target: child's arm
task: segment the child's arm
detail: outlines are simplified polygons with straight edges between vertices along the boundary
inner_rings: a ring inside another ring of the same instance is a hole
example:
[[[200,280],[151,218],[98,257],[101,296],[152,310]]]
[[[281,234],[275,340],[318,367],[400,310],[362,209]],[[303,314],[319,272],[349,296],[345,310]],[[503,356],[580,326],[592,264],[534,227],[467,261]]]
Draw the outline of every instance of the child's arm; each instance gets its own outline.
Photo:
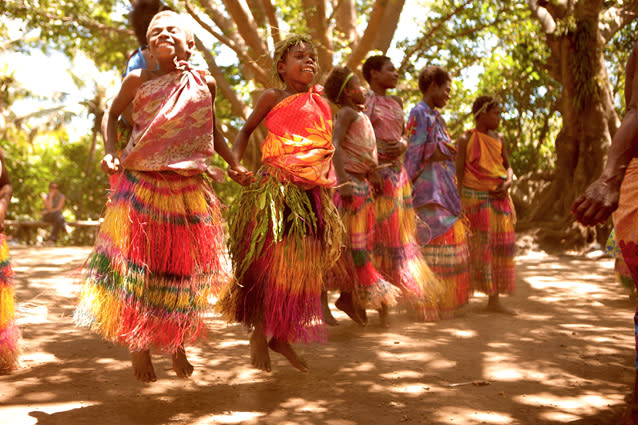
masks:
[[[466,152],[471,133],[470,131],[466,131],[461,135],[457,141],[457,153],[456,157],[455,162],[457,177],[457,185],[459,193],[462,193],[463,182],[465,170]]]
[[[281,91],[276,89],[268,89],[259,98],[253,111],[248,118],[237,136],[233,144],[233,152],[239,160],[242,158],[250,136],[268,113],[283,97]]]
[[[143,82],[149,78],[148,71],[144,70],[135,70],[127,75],[123,81],[120,90],[113,100],[108,112],[108,116],[106,128],[105,155],[102,161],[101,165],[104,171],[111,174],[118,171],[120,166],[119,161],[116,155],[115,148],[117,137],[117,121],[124,110],[132,101],[137,90]]]
[[[394,141],[395,143],[389,145],[386,153],[392,157],[397,157],[403,154],[407,149],[408,143],[406,138],[402,137],[398,140]],[[403,103],[402,99],[398,96],[391,96],[392,99],[396,101],[399,106],[403,109]],[[405,125],[405,121],[403,122],[402,135],[406,134],[405,133],[406,128]]]
[[[0,151],[1,172],[0,177],[0,232],[4,232],[4,220],[8,207],[10,203],[13,191],[9,176],[7,170],[5,166],[5,160],[2,151]]]
[[[625,94],[625,108],[629,109],[632,102],[632,98],[635,98],[634,90],[638,90],[634,81],[636,74],[638,63],[638,42],[634,47],[631,53],[626,66],[625,77],[624,96]],[[634,99],[634,104],[635,104],[638,99]]]
[[[352,109],[348,107],[342,107],[337,113],[335,117],[335,123],[333,129],[333,134],[332,139],[335,150],[333,158],[333,162],[338,182],[340,196],[344,199],[352,198],[353,193],[352,186],[348,184],[350,180],[346,171],[345,171],[343,158],[345,154],[342,148],[342,144],[345,138],[348,129],[357,117],[357,113]]]
[[[507,174],[506,179],[493,193],[496,197],[501,199],[506,197],[511,186],[513,181],[513,171],[510,165],[509,160],[508,154],[507,145],[502,134],[497,133],[497,139],[501,141],[502,147],[502,157],[503,165],[506,169]]]
[[[216,116],[214,107],[214,103],[216,95],[216,80],[210,75],[206,75],[206,82],[211,94],[211,99],[213,111],[213,128],[214,146],[215,150],[229,165],[228,173],[231,178],[241,184],[245,184],[252,176],[239,162],[233,153],[229,148],[223,136],[217,126],[216,121]]]

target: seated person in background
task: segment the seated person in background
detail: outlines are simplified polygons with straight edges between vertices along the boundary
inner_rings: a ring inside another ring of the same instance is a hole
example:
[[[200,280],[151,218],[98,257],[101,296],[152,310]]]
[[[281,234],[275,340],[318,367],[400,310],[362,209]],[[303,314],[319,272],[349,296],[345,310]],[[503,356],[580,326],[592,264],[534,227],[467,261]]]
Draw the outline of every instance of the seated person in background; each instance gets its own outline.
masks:
[[[65,197],[59,190],[59,186],[57,182],[51,182],[49,185],[49,194],[41,193],[45,208],[42,212],[42,220],[49,223],[52,223],[53,227],[50,235],[46,242],[47,245],[55,245],[60,230],[65,229],[66,223],[62,213],[65,202]]]

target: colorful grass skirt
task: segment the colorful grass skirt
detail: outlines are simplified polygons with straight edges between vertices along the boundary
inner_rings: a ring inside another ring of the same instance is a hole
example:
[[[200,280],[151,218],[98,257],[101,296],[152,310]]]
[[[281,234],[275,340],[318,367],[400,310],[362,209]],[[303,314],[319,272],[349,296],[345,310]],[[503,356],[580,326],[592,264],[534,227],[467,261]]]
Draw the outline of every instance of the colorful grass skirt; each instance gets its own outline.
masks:
[[[619,245],[616,240],[615,229],[613,229],[606,243],[605,249],[606,253],[615,259],[614,269],[618,282],[625,288],[635,293],[636,289],[629,268],[625,262]]]
[[[381,192],[375,195],[375,264],[384,277],[401,290],[403,295],[401,300],[415,316],[419,320],[439,320],[439,305],[443,300],[445,289],[427,264],[421,253],[416,237],[416,215],[412,205],[411,186],[405,169],[401,166],[382,167],[378,171],[382,178]]]
[[[0,373],[8,372],[16,368],[19,354],[18,343],[20,333],[15,322],[15,289],[13,285],[13,274],[9,259],[9,251],[5,235],[0,233]]]
[[[444,287],[443,299],[440,303],[440,314],[442,318],[452,317],[455,309],[467,303],[470,295],[469,272],[469,252],[467,240],[467,225],[462,219],[458,219],[447,232],[433,239],[426,245],[421,245],[421,250],[426,262],[430,267]]]
[[[236,281],[228,286],[218,301],[217,308],[227,320],[239,322],[250,329],[263,322],[267,337],[293,342],[325,339],[320,306],[320,298],[326,271],[333,267],[339,257],[343,242],[344,229],[331,197],[331,189],[317,187],[306,190],[290,182],[276,168],[264,166],[257,174],[257,181],[241,191],[229,209],[230,250]]]
[[[122,173],[105,213],[104,221],[99,230],[95,246],[84,267],[84,283],[79,304],[74,317],[76,324],[88,327],[110,341],[125,344],[134,352],[152,347],[173,353],[181,346],[197,339],[205,330],[203,316],[208,306],[208,297],[217,285],[225,279],[221,266],[220,257],[224,247],[223,235],[224,231],[219,203],[200,175],[186,177],[170,172],[136,172],[127,170]]]
[[[373,261],[375,214],[371,189],[367,180],[351,177],[353,187],[353,198],[345,202],[340,196],[339,192],[335,192],[335,203],[340,212],[346,231],[347,248],[343,253],[330,275],[332,282],[328,283],[328,288],[333,289],[337,287],[343,291],[356,293],[356,304],[361,308],[379,309],[384,305],[391,306],[395,304],[399,292],[392,284],[388,282],[376,268]]]
[[[469,247],[470,251],[470,278],[472,289],[491,295],[502,294],[512,294],[515,288],[515,271],[514,266],[515,244],[515,215],[512,203],[509,197],[498,199],[494,198],[487,192],[463,188],[461,196],[461,200],[463,211],[470,223]]]

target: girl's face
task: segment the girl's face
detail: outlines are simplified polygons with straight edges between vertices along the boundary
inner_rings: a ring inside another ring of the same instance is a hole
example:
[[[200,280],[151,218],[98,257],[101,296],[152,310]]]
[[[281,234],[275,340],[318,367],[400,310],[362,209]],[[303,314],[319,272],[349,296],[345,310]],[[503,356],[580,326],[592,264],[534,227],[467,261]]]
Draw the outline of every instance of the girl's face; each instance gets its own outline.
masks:
[[[499,105],[496,104],[488,108],[490,109],[483,113],[479,117],[482,121],[482,123],[486,126],[488,130],[496,130],[500,124],[501,116],[501,109]]]
[[[365,104],[366,99],[365,96],[364,91],[361,86],[359,78],[355,75],[353,75],[348,83],[346,88],[344,89],[344,93],[354,104],[359,105]]]
[[[449,80],[439,86],[435,81],[430,86],[432,93],[432,98],[435,108],[441,108],[445,107],[450,98],[451,82]]]
[[[167,15],[159,18],[153,22],[147,33],[148,44],[151,54],[159,61],[166,61],[171,60],[176,57],[181,60],[187,60],[190,54],[195,41],[188,39],[186,34],[181,27],[181,22],[174,16]]]
[[[391,61],[387,60],[383,65],[380,70],[372,70],[371,75],[372,79],[378,83],[382,87],[387,89],[391,89],[396,87],[398,80],[398,72],[395,68]]]
[[[277,64],[277,70],[283,81],[289,86],[299,84],[308,85],[312,84],[317,73],[316,55],[314,49],[307,43],[303,42],[289,48],[284,59]]]

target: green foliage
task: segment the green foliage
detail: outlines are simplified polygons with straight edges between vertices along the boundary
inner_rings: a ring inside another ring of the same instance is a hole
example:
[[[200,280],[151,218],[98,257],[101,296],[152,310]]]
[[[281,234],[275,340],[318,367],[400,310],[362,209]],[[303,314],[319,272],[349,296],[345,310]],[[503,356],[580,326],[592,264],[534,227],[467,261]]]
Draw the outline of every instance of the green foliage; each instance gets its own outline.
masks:
[[[0,3],[0,14],[18,19],[23,23],[26,30],[36,30],[37,37],[16,41],[16,47],[21,48],[36,47],[46,51],[50,49],[60,50],[70,57],[79,51],[88,52],[100,69],[109,69],[122,66],[129,52],[135,47],[136,42],[131,32],[127,30],[127,18],[124,12],[126,4],[123,0],[103,0],[98,2],[85,0],[68,1],[64,0],[39,0],[36,5],[32,2],[20,0],[7,0]]]

